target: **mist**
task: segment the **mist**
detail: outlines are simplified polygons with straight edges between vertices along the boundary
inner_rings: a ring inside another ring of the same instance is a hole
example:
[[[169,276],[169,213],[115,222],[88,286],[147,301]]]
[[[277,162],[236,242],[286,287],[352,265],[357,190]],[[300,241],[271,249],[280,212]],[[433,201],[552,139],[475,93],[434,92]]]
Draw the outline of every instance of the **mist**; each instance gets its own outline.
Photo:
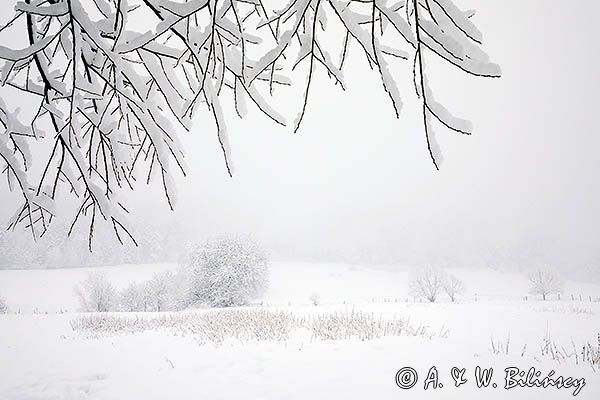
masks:
[[[523,270],[544,263],[576,277],[594,278],[600,262],[597,222],[600,218],[598,128],[593,94],[599,91],[600,52],[594,42],[596,2],[579,2],[577,8],[548,8],[540,1],[502,3],[461,1],[461,8],[477,8],[477,21],[485,30],[486,49],[504,71],[501,79],[475,79],[441,64],[432,56],[426,58],[430,83],[438,99],[450,106],[457,115],[471,119],[476,129],[472,137],[438,129],[437,137],[445,159],[437,172],[428,154],[418,102],[408,77],[403,84],[404,105],[399,118],[395,120],[389,100],[380,87],[379,78],[356,49],[351,48],[346,92],[328,82],[323,70],[316,73],[303,127],[296,133],[272,123],[255,109],[242,121],[227,109],[234,173],[229,178],[212,122],[200,113],[191,132],[184,136],[189,175],[177,177],[178,196],[175,211],[170,211],[157,183],[133,193],[133,230],[140,236],[148,226],[177,243],[187,243],[214,234],[249,234],[262,242],[275,258],[389,264],[399,267],[434,264]],[[3,217],[11,214],[15,197],[2,188]],[[282,106],[294,105],[301,93],[281,94]]]
[[[190,175],[180,181],[179,203],[175,213],[162,215],[161,224],[173,218],[188,232],[197,235],[228,232],[249,232],[268,244],[280,257],[293,257],[413,263],[448,262],[474,266],[499,257],[498,263],[525,268],[527,263],[549,263],[568,270],[598,266],[599,245],[596,223],[600,219],[597,145],[598,122],[594,115],[595,103],[589,93],[598,92],[600,59],[593,41],[595,3],[585,2],[576,10],[549,10],[534,2],[497,5],[477,3],[477,18],[487,29],[485,39],[491,55],[504,69],[500,80],[471,79],[430,62],[432,86],[440,99],[451,105],[458,115],[470,117],[476,133],[469,137],[441,131],[438,135],[445,161],[437,172],[428,156],[417,102],[406,86],[406,100],[399,120],[394,119],[387,96],[379,88],[377,78],[355,50],[353,64],[362,67],[347,72],[348,90],[342,94],[338,86],[316,84],[305,125],[297,134],[270,124],[259,114],[245,120],[231,119],[231,141],[235,170],[233,178],[228,177],[215,135],[199,121],[195,132],[186,137]],[[152,214],[164,212],[164,201],[159,197],[146,205]],[[555,29],[578,19],[578,29]],[[544,9],[544,18],[531,18],[540,9]],[[502,22],[510,20],[510,28]]]

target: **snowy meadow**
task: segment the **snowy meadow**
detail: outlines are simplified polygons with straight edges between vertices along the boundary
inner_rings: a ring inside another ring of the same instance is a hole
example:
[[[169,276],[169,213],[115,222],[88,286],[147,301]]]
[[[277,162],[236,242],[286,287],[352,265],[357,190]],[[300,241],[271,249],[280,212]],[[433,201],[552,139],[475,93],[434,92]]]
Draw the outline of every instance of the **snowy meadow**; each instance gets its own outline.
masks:
[[[600,184],[600,125],[596,94],[600,92],[600,48],[597,44],[600,1],[584,0],[562,8],[543,0],[476,1],[472,0],[0,0],[0,400],[347,400],[390,399],[531,400],[600,399]]]
[[[600,316],[599,285],[566,281],[561,301],[555,298],[544,301],[528,294],[529,281],[524,275],[482,270],[456,269],[449,271],[465,283],[465,290],[455,302],[441,296],[434,304],[411,297],[409,270],[388,267],[340,264],[277,262],[272,263],[269,288],[259,300],[242,307],[192,309],[182,311],[81,313],[75,287],[95,269],[0,271],[0,291],[10,303],[10,313],[0,316],[0,350],[3,362],[0,366],[0,398],[114,399],[129,398],[149,399],[232,398],[324,398],[341,396],[359,399],[367,397],[395,398],[409,394],[412,398],[430,398],[442,393],[444,398],[476,398],[483,395],[493,398],[540,398],[561,399],[573,397],[574,388],[504,388],[504,368],[517,367],[526,372],[532,367],[544,374],[554,371],[556,375],[586,380],[576,397],[595,400],[600,392],[598,340]],[[153,264],[98,268],[117,289],[148,280],[155,274],[177,271],[176,264]],[[401,389],[396,382],[396,373],[404,367],[413,367],[420,379],[412,389]],[[476,386],[475,367],[492,368],[498,388]],[[443,387],[423,389],[425,379],[434,365]],[[466,383],[455,388],[452,367],[465,368]]]

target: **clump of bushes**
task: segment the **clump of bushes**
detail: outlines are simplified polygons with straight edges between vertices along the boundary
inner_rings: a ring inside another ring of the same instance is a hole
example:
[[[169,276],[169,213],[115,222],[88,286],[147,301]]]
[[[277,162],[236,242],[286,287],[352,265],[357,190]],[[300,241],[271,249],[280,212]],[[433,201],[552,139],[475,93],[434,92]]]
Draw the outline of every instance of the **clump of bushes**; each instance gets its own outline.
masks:
[[[254,242],[246,238],[219,237],[211,239],[194,247],[188,254],[183,264],[176,273],[166,272],[156,274],[147,282],[134,282],[118,293],[103,273],[93,272],[75,288],[82,310],[88,312],[124,311],[129,312],[156,312],[182,309],[199,306],[222,307],[242,306],[260,297],[266,290],[268,283],[268,264],[265,252]]]
[[[112,311],[116,308],[117,293],[113,285],[109,282],[104,273],[100,272],[93,272],[88,274],[87,278],[74,288],[80,304],[81,310],[87,312],[105,312]]]
[[[158,312],[173,309],[175,295],[173,282],[174,276],[170,271],[165,271],[154,275],[149,281],[141,283],[133,282],[119,293],[119,310],[129,312]]]

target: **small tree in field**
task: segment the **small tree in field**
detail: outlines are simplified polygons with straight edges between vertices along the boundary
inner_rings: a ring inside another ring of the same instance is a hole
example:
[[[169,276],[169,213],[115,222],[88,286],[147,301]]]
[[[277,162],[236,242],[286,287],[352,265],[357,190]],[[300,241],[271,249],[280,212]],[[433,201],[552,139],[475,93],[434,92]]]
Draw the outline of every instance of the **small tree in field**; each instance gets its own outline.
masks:
[[[439,294],[443,288],[444,277],[442,271],[432,268],[431,268],[420,271],[413,272],[409,285],[410,291],[413,296],[419,298],[424,298],[431,302],[435,302]]]
[[[562,293],[564,283],[560,277],[554,272],[549,269],[538,269],[529,274],[529,293],[535,295],[541,295],[543,300],[545,301],[549,295]]]
[[[89,312],[107,312],[113,310],[116,302],[117,296],[115,289],[102,272],[95,272],[88,274],[87,278],[74,288],[79,300],[82,311]]]
[[[206,304],[215,307],[227,307],[243,305],[263,294],[268,284],[268,268],[267,257],[262,249],[249,239],[222,237],[209,240],[205,243],[198,246],[189,254],[187,264],[190,286],[187,292],[187,306],[196,303]]]
[[[457,296],[464,294],[466,288],[464,282],[455,276],[451,274],[447,274],[444,279],[442,284],[444,292],[448,295],[452,302],[455,302]]]
[[[0,314],[4,314],[8,312],[8,307],[2,295],[0,295]]]
[[[315,306],[319,305],[321,301],[321,299],[319,293],[315,292],[313,292],[309,297],[310,302]]]

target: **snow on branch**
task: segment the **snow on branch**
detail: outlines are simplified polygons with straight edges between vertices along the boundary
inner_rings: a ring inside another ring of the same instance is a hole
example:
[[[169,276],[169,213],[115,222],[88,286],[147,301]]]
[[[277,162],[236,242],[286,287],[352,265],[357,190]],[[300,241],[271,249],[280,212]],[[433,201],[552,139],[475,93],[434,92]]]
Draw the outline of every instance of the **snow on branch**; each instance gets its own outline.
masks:
[[[199,113],[208,120],[206,128],[214,131],[229,175],[233,175],[233,161],[227,133],[227,116],[230,109],[242,118],[253,108],[275,123],[286,126],[288,119],[275,100],[275,91],[296,89],[295,69],[303,69],[302,102],[293,121],[293,131],[299,130],[305,117],[310,114],[311,87],[316,73],[323,73],[344,91],[347,85],[344,74],[348,52],[351,46],[362,52],[368,65],[377,73],[397,118],[402,108],[401,86],[395,62],[413,63],[414,86],[422,105],[424,130],[433,163],[438,169],[441,159],[433,128],[434,120],[453,132],[471,134],[470,122],[455,117],[435,98],[427,82],[425,58],[436,57],[472,76],[497,77],[501,72],[481,48],[482,35],[472,22],[472,12],[459,10],[451,0],[29,0],[15,1],[15,16],[0,28],[0,37],[20,31],[27,45],[0,46],[0,84],[36,100],[37,110],[28,122],[22,124],[6,104],[10,99],[0,91],[0,155],[8,185],[21,191],[25,206],[19,208],[9,228],[23,224],[36,236],[42,236],[55,214],[53,205],[59,193],[74,198],[77,204],[71,226],[85,219],[89,227],[89,244],[91,250],[96,223],[101,220],[112,226],[118,238],[134,240],[127,226],[126,192],[134,190],[141,180],[149,183],[157,178],[170,208],[176,206],[176,192],[172,181],[177,171],[186,174],[184,152],[179,140],[180,131],[191,131],[194,116]],[[48,151],[30,153],[28,149],[33,144]]]

